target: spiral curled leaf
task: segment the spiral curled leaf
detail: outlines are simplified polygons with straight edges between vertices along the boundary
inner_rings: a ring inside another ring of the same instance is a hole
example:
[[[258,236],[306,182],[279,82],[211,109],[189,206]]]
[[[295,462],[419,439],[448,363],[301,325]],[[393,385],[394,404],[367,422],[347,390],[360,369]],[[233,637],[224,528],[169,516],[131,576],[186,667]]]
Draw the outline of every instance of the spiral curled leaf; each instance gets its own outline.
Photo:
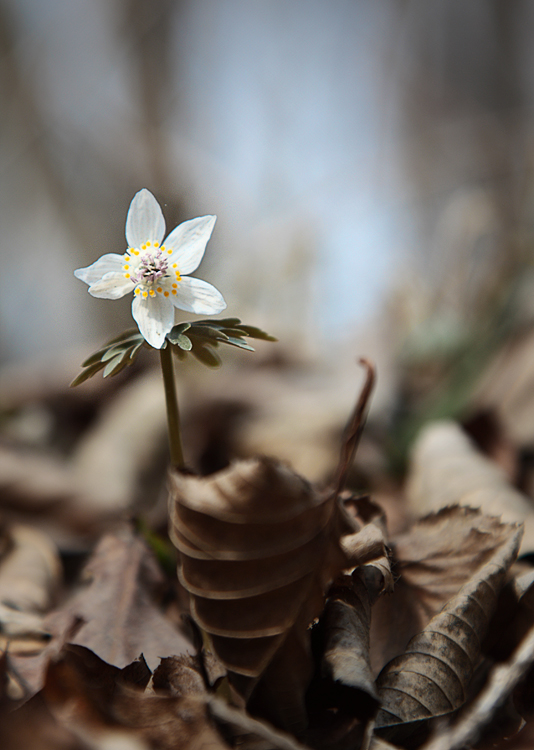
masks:
[[[272,704],[271,720],[287,728],[301,727],[305,722],[304,697],[312,672],[308,626],[322,612],[325,594],[331,581],[350,564],[340,544],[341,536],[356,532],[356,525],[332,494],[320,493],[302,478],[280,463],[265,457],[238,462],[218,474],[201,478],[174,471],[171,475],[171,536],[180,553],[179,579],[191,595],[191,610],[197,623],[209,636],[214,652],[225,665],[234,684],[244,695],[258,701],[258,694],[284,696]],[[277,667],[283,661],[283,670]]]

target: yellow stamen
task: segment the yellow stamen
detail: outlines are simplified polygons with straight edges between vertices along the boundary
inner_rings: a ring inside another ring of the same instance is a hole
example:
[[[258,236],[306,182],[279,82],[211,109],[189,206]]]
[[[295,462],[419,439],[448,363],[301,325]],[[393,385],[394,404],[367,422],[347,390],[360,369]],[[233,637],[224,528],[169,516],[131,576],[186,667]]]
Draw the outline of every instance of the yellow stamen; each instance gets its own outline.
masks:
[[[156,295],[156,294],[152,288],[149,293],[151,297],[155,297]]]
[[[168,297],[169,296],[169,292],[167,291],[165,291],[164,294],[165,297]]]
[[[132,250],[132,251],[134,255],[139,255],[139,251],[135,249]]]
[[[177,291],[176,290],[172,290],[172,294],[175,295],[177,294]]]
[[[154,247],[157,248],[159,247],[159,242],[154,242]]]
[[[157,288],[157,292],[161,294],[163,290],[161,289],[163,288],[159,287]]]
[[[150,247],[151,246],[151,242],[149,241],[146,242],[146,247]]]
[[[177,288],[177,284],[172,284],[172,286],[175,290]]]
[[[168,251],[167,249],[167,253],[170,255],[172,255],[172,251],[170,248]]]
[[[130,274],[129,273],[125,273],[127,274],[124,274],[124,277],[128,279],[130,278]]]
[[[147,291],[143,291],[142,294],[143,298],[147,299],[146,298],[148,297],[148,293]]]

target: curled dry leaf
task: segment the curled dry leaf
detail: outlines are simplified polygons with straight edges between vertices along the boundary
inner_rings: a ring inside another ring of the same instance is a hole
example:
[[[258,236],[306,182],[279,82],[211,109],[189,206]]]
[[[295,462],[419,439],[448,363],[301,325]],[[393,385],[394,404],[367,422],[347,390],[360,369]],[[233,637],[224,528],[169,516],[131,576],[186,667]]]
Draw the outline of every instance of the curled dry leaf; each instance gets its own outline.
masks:
[[[372,602],[375,602],[379,594],[393,592],[394,585],[390,562],[386,517],[382,508],[367,496],[360,497],[350,497],[344,500],[343,504],[345,509],[353,516],[361,528],[355,533],[344,536],[341,540],[341,545],[348,559],[367,568],[375,569],[375,590],[371,595]],[[366,573],[367,584],[370,585],[370,577],[373,571],[368,569]]]
[[[364,524],[360,531],[342,538],[341,544],[349,559],[362,561],[350,574],[344,574],[338,577],[328,592],[328,597],[318,625],[314,630],[315,649],[322,654],[320,674],[316,676],[308,695],[308,701],[317,726],[325,724],[324,709],[335,709],[339,717],[339,732],[343,723],[347,724],[347,717],[355,717],[362,721],[367,721],[376,713],[379,703],[370,662],[369,639],[371,616],[371,607],[381,594],[392,589],[393,584],[385,538],[385,521],[383,511],[367,497],[347,499],[344,504],[359,522]]]
[[[347,548],[342,547],[341,537],[359,532],[359,527],[339,501],[351,462],[362,431],[368,402],[374,381],[374,369],[362,359],[366,372],[365,384],[347,427],[332,490],[327,493],[318,491],[305,480],[277,461],[265,458],[237,462],[226,470],[203,479],[175,471],[171,475],[171,537],[180,553],[179,578],[191,596],[191,612],[200,628],[209,635],[213,650],[229,671],[229,679],[239,693],[247,699],[249,709],[279,726],[299,733],[307,726],[305,694],[313,672],[308,627],[323,609],[325,594],[330,584],[343,570],[384,553],[384,545],[377,547],[376,539],[355,541]]]
[[[356,569],[351,576],[340,576],[330,590],[321,621],[324,634],[324,648],[322,660],[322,675],[326,680],[325,689],[321,692],[325,708],[336,708],[344,714],[366,720],[372,717],[377,711],[379,704],[369,659],[369,634],[371,615],[371,600],[362,569]]]
[[[382,707],[377,716],[376,725],[386,737],[396,739],[410,725],[450,713],[465,703],[467,690],[480,655],[481,644],[496,605],[498,595],[506,579],[509,568],[516,558],[521,539],[521,530],[511,525],[508,529],[508,539],[444,608],[440,613],[434,616],[425,629],[411,640],[405,652],[388,663],[376,680]]]
[[[180,553],[179,579],[191,594],[193,615],[201,628],[208,633],[215,653],[232,674],[233,683],[248,696],[255,687],[255,700],[276,709],[269,718],[283,727],[305,724],[304,693],[311,675],[308,626],[321,613],[328,584],[349,564],[340,544],[341,535],[356,531],[355,525],[332,495],[322,495],[303,479],[276,461],[263,458],[237,462],[228,469],[204,479],[175,472],[171,474],[171,536]],[[287,715],[275,715],[278,704],[287,710]],[[257,681],[262,674],[263,678],[260,692]]]
[[[534,553],[534,511],[530,500],[510,485],[503,470],[478,452],[462,429],[454,421],[440,421],[431,424],[422,431],[414,447],[407,490],[409,502],[419,516],[449,505],[459,504],[481,509],[485,513],[492,516],[501,516],[504,522],[524,523],[524,535],[520,554]]]

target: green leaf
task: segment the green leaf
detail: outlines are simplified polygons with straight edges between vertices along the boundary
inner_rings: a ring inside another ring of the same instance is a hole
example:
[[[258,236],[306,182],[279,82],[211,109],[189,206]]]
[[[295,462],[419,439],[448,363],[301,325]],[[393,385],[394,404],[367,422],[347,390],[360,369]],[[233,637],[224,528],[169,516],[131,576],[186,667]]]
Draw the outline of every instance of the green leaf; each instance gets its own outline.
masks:
[[[182,334],[178,336],[177,335],[175,344],[181,349],[185,351],[190,351],[193,346],[191,339],[186,336]]]
[[[255,351],[253,347],[245,341],[245,337],[249,337],[269,341],[276,341],[277,339],[256,327],[242,324],[239,318],[226,318],[217,320],[209,319],[180,324],[174,327],[167,335],[167,339],[172,346],[176,356],[181,360],[185,359],[188,351],[206,366],[217,367],[221,365],[221,359],[214,350],[221,344],[225,344],[248,351]],[[187,335],[183,334],[187,331]]]
[[[80,372],[76,378],[70,383],[70,387],[75,387],[79,385],[92,377],[105,366],[99,361],[99,362],[93,364]]]
[[[225,334],[229,337],[233,336],[236,337],[241,337],[244,335],[242,330],[238,329],[240,328],[236,328],[224,327],[226,328],[222,329]]]
[[[210,326],[205,326],[199,327],[192,326],[190,335],[192,335],[204,338],[217,339],[224,341],[229,337],[227,335],[217,328]]]
[[[278,341],[278,339],[259,328],[252,326],[241,324],[238,328],[245,332],[248,337],[274,342]]]
[[[200,325],[201,324],[213,325],[215,323],[222,327],[233,327],[240,324],[241,322],[239,318],[226,318],[213,321],[199,321]]]
[[[187,322],[184,322],[173,327],[166,337],[169,341],[173,344],[177,343],[176,339],[186,331],[191,328],[191,323]]]
[[[101,358],[101,361],[104,362],[110,361],[112,359],[116,356],[130,350],[131,347],[127,345],[122,345],[114,347],[109,348],[104,354]]]
[[[242,338],[234,337],[228,337],[228,339],[225,343],[232,345],[236,347],[250,351],[255,351],[253,347],[246,343]]]
[[[125,358],[127,351],[127,350],[119,354],[112,359],[108,363],[104,369],[103,376],[105,378],[116,374],[126,367],[129,363]]]
[[[130,349],[130,353],[129,356],[132,363],[135,359],[138,353],[140,348],[144,345],[144,339],[142,339],[142,340]]]
[[[123,336],[120,343],[115,339],[108,341],[104,347],[102,347],[89,357],[82,363],[82,367],[86,367],[100,361],[107,361],[109,358],[108,353],[113,350],[117,350],[117,352],[124,347],[128,347],[133,343],[139,341],[140,345],[145,341],[139,332],[132,334],[130,331],[128,336]]]
[[[72,387],[81,384],[104,368],[103,378],[116,374],[125,367],[133,363],[140,349],[145,343],[144,339],[139,332],[131,329],[114,338],[83,362],[81,367],[85,368],[71,383]]]

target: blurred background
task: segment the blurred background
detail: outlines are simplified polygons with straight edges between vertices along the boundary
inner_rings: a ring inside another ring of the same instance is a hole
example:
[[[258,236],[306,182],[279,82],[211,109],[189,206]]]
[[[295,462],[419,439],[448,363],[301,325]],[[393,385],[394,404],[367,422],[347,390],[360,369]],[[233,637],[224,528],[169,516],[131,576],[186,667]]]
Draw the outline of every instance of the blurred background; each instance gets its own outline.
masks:
[[[276,391],[246,375],[250,402],[263,413],[262,436],[247,441],[248,448],[281,453],[315,478],[323,477],[332,455],[319,462],[309,443],[323,430],[325,444],[342,424],[357,387],[356,356],[369,356],[378,366],[379,386],[373,407],[381,446],[387,440],[388,467],[402,471],[408,445],[423,420],[442,415],[481,420],[488,441],[497,418],[520,444],[534,443],[533,255],[534,59],[534,4],[527,2],[420,0],[371,3],[361,0],[272,0],[268,2],[191,0],[0,0],[0,255],[0,351],[5,413],[13,414],[37,394],[35,383],[20,396],[22,373],[31,371],[41,382],[53,363],[66,362],[54,387],[76,375],[78,363],[107,338],[131,325],[130,300],[96,301],[71,273],[107,252],[123,252],[127,206],[137,189],[148,187],[164,207],[168,230],[184,219],[215,212],[219,219],[198,275],[223,290],[229,313],[271,331],[282,343],[260,347],[259,361],[284,370],[285,383]],[[237,410],[244,386],[213,378],[204,387]],[[48,435],[45,422],[29,419],[10,433]],[[271,440],[267,412],[274,409]],[[292,429],[280,424],[292,413]]]

